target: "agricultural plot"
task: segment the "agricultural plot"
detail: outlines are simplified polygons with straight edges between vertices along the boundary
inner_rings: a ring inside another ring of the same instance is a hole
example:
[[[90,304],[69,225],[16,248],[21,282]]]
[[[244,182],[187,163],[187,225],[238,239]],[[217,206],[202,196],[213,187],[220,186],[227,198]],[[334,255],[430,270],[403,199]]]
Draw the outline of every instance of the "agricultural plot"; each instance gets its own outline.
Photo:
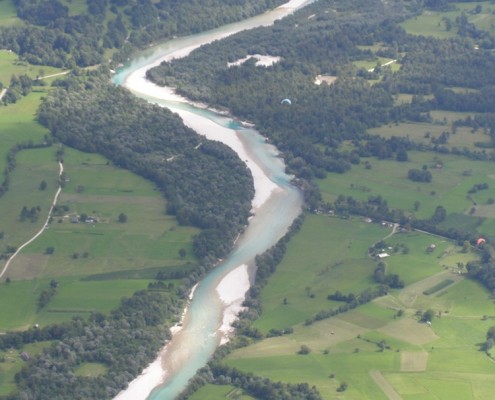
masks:
[[[4,0],[0,2],[0,26],[8,26],[13,25],[20,22],[17,16],[15,7],[12,0]]]
[[[491,138],[488,133],[481,130],[474,131],[470,128],[464,127],[457,127],[454,131],[450,122],[447,118],[452,119],[463,119],[472,114],[466,113],[450,113],[436,111],[432,113],[439,119],[431,123],[419,123],[407,122],[394,124],[384,125],[380,127],[369,129],[369,133],[373,135],[377,135],[385,138],[398,137],[406,138],[418,144],[433,145],[443,134],[447,141],[442,146],[449,149],[467,149],[473,151],[478,151],[481,149],[476,145],[481,144],[487,146],[491,144]],[[402,95],[397,101],[406,101]],[[485,150],[490,153],[490,149]],[[454,118],[453,114],[457,115]]]
[[[493,32],[493,27],[494,17],[492,13],[494,7],[490,1],[479,2],[451,3],[454,8],[452,11],[439,12],[435,11],[425,11],[420,15],[407,20],[400,24],[409,34],[433,36],[442,39],[453,37],[457,35],[457,27],[455,21],[463,12],[467,15],[469,22],[475,24],[478,28]],[[479,12],[475,8],[480,7]]]
[[[57,73],[62,71],[61,69],[49,66],[41,66],[33,65],[19,59],[19,56],[15,53],[9,50],[0,50],[0,83],[2,83],[4,87],[8,87],[12,74],[17,76],[26,74],[33,79]],[[0,25],[2,24],[1,18],[3,18],[0,13]],[[35,87],[34,90],[41,90]],[[6,2],[0,2],[1,5]],[[0,12],[1,14],[1,6],[0,4]]]
[[[351,170],[344,174],[330,174],[323,180],[319,181],[324,200],[330,202],[335,201],[340,194],[353,197],[358,200],[366,200],[371,196],[380,196],[387,201],[389,207],[401,209],[418,218],[427,219],[432,216],[437,206],[441,205],[447,210],[447,220],[443,223],[448,224],[450,218],[460,214],[466,214],[462,217],[474,224],[474,229],[482,231],[484,222],[490,223],[490,220],[478,220],[477,208],[482,205],[483,217],[493,219],[495,215],[495,209],[488,207],[495,196],[494,176],[491,172],[493,164],[489,162],[476,161],[450,155],[439,155],[429,152],[409,152],[409,161],[400,163],[392,160],[368,159],[372,169],[368,169],[363,165],[354,166]],[[407,177],[409,169],[422,169],[425,165],[432,174],[432,182],[428,183],[411,181]],[[488,188],[470,195],[469,191],[478,183],[487,183]]]
[[[338,307],[339,303],[326,300],[327,296],[338,290],[346,293],[351,292],[358,293],[369,286],[374,263],[367,255],[367,250],[370,245],[389,233],[389,230],[374,224],[367,224],[363,222],[348,223],[347,221],[328,217],[318,217],[310,215],[302,228],[303,232],[295,237],[283,261],[278,268],[277,277],[263,293],[264,314],[254,325],[265,332],[272,328],[282,329],[303,322],[307,317],[323,308]]]
[[[37,323],[41,325],[67,320],[75,316],[87,317],[92,311],[108,312],[118,306],[120,299],[146,287],[160,270],[183,269],[194,260],[192,253],[192,236],[198,232],[195,228],[178,226],[174,218],[165,214],[166,204],[162,194],[149,182],[127,171],[112,166],[101,156],[66,149],[64,154],[65,186],[52,220],[40,237],[24,249],[11,264],[6,275],[13,282],[0,285],[0,330],[25,328]],[[0,208],[4,238],[0,240],[1,245],[19,245],[42,227],[57,186],[58,166],[55,160],[55,147],[19,151],[10,189],[0,201],[6,204]],[[42,310],[38,310],[38,300],[42,291],[48,288],[52,278],[58,282],[57,293]],[[40,217],[34,222],[18,220],[24,203],[27,207],[41,205]],[[38,190],[42,179],[46,182],[45,190]],[[119,222],[120,213],[126,216],[125,222]],[[90,222],[81,221],[81,215],[86,215]]]
[[[338,398],[337,389],[343,381],[349,386],[342,395],[347,399],[424,399],[447,398],[455,391],[455,399],[482,399],[494,390],[493,378],[495,366],[478,346],[484,339],[494,313],[492,300],[485,288],[459,274],[459,265],[477,257],[476,252],[461,253],[461,248],[438,237],[416,232],[395,234],[385,239],[390,256],[384,259],[388,272],[398,273],[407,285],[404,289],[392,291],[387,295],[348,312],[306,326],[301,320],[318,307],[300,307],[296,318],[280,317],[276,315],[296,313],[283,309],[290,306],[293,298],[295,309],[305,296],[293,297],[298,290],[304,292],[305,282],[315,282],[327,257],[337,258],[321,245],[313,248],[309,242],[314,240],[316,246],[324,228],[338,233],[340,240],[344,245],[338,259],[348,267],[346,276],[332,275],[327,286],[334,285],[345,294],[351,284],[346,278],[350,276],[365,285],[358,263],[349,266],[346,259],[356,256],[356,251],[345,253],[345,244],[352,239],[352,244],[366,252],[367,247],[391,232],[378,224],[367,224],[355,219],[345,220],[324,216],[309,215],[300,232],[292,239],[287,252],[296,251],[280,264],[262,294],[264,312],[255,325],[263,331],[273,327],[284,328],[294,321],[292,334],[264,339],[249,346],[234,351],[224,360],[227,364],[277,381],[292,382],[306,382],[317,387],[325,400]],[[303,282],[291,288],[288,304],[280,304],[284,294],[280,289],[290,281]],[[329,308],[328,301],[311,285],[315,295],[312,300],[322,309]],[[419,321],[419,314],[430,307],[435,313],[430,325]],[[290,263],[299,253],[308,260],[304,275],[301,271],[301,260]],[[429,294],[423,292],[447,280],[448,284]],[[309,349],[308,355],[299,354],[302,345]],[[367,269],[368,277],[373,273],[374,260]],[[408,251],[393,251],[407,245]],[[319,262],[313,253],[320,253]],[[492,382],[483,386],[491,376]],[[364,256],[360,263],[367,264]]]
[[[189,397],[190,400],[218,400],[222,399],[231,400],[254,400],[254,398],[243,393],[243,391],[232,386],[224,385],[206,385],[190,396]]]

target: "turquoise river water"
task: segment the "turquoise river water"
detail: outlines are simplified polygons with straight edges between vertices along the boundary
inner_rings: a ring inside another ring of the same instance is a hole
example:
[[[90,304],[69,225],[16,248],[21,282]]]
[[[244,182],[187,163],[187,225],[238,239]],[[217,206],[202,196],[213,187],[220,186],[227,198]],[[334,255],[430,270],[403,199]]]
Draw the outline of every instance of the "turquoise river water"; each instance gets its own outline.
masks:
[[[219,330],[227,307],[218,294],[217,288],[224,277],[242,265],[247,265],[251,282],[254,275],[254,257],[274,245],[280,237],[284,235],[295,217],[300,213],[302,205],[302,196],[298,189],[291,185],[291,177],[284,172],[284,165],[275,148],[267,143],[257,130],[246,128],[237,121],[211,110],[196,106],[188,102],[161,98],[154,92],[134,86],[131,89],[136,95],[169,108],[180,115],[186,124],[193,127],[200,127],[200,134],[217,133],[224,135],[235,135],[242,144],[244,152],[270,182],[272,190],[261,206],[257,207],[248,227],[238,240],[231,254],[214,269],[197,285],[182,322],[182,328],[164,348],[161,353],[160,364],[165,374],[158,386],[141,388],[138,396],[134,393],[128,397],[133,399],[168,400],[174,399],[185,387],[188,381],[208,360],[219,345],[223,335]],[[114,75],[114,83],[126,86],[126,79],[137,71],[150,68],[163,59],[185,55],[196,47],[239,31],[269,24],[297,9],[311,3],[311,1],[290,1],[285,8],[279,8],[257,17],[207,32],[166,42],[144,52]]]

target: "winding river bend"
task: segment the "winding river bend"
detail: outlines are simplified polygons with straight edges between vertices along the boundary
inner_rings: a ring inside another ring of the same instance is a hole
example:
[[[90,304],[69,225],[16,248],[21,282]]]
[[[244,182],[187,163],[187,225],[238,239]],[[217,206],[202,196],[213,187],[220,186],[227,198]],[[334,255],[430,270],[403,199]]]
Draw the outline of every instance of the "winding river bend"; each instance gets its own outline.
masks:
[[[238,240],[231,254],[203,279],[194,290],[190,303],[184,314],[181,328],[174,334],[172,339],[161,351],[157,359],[124,391],[114,399],[123,400],[132,399],[171,400],[181,392],[198,369],[204,366],[220,343],[228,338],[229,325],[238,311],[255,273],[254,257],[272,246],[285,233],[296,216],[300,213],[302,205],[302,194],[290,183],[291,177],[285,174],[283,161],[278,157],[276,148],[266,143],[264,138],[257,131],[243,127],[239,122],[213,111],[193,104],[174,94],[171,88],[160,88],[145,80],[145,72],[162,61],[185,56],[197,47],[240,31],[269,24],[314,1],[292,0],[277,9],[247,20],[203,33],[173,40],[148,50],[114,75],[114,83],[128,87],[135,95],[168,108],[180,115],[184,123],[209,139],[221,141],[236,151],[241,159],[245,161],[253,175],[256,193],[253,202],[254,215],[245,231]]]

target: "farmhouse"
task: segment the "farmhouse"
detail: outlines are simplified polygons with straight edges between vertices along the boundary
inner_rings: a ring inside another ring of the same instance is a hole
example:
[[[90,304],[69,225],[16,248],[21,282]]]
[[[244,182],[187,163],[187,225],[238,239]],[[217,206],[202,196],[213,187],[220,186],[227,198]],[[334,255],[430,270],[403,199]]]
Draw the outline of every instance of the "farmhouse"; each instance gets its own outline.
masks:
[[[384,252],[377,254],[377,258],[382,259],[383,259],[390,256],[388,253]]]

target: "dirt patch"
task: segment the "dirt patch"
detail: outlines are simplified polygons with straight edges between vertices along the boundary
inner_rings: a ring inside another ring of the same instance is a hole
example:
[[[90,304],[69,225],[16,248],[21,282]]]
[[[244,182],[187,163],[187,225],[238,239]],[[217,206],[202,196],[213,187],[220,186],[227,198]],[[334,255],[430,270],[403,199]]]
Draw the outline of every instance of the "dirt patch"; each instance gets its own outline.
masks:
[[[401,372],[418,372],[425,371],[427,366],[428,356],[428,352],[401,352]]]
[[[42,276],[48,264],[49,259],[49,255],[33,254],[26,254],[20,253],[11,263],[8,270],[5,275],[13,279],[31,279]]]
[[[376,330],[382,333],[408,343],[415,345],[423,345],[433,341],[439,338],[431,327],[412,318],[407,317],[400,320],[392,322]]]
[[[370,376],[388,398],[390,400],[402,400],[402,398],[395,390],[386,379],[381,372],[376,370],[373,370],[369,372]]]
[[[337,77],[336,76],[326,75],[317,75],[314,82],[316,85],[320,85],[323,83],[327,84],[328,85],[332,85],[337,79]]]
[[[451,285],[449,285],[449,289],[453,284],[463,279],[463,275],[456,274],[448,270],[446,270],[434,275],[415,283],[408,286],[400,292],[399,296],[399,300],[404,304],[404,306],[409,308],[413,307],[416,300],[418,296],[423,295],[423,292],[433,287],[446,279],[450,279],[455,282]]]

